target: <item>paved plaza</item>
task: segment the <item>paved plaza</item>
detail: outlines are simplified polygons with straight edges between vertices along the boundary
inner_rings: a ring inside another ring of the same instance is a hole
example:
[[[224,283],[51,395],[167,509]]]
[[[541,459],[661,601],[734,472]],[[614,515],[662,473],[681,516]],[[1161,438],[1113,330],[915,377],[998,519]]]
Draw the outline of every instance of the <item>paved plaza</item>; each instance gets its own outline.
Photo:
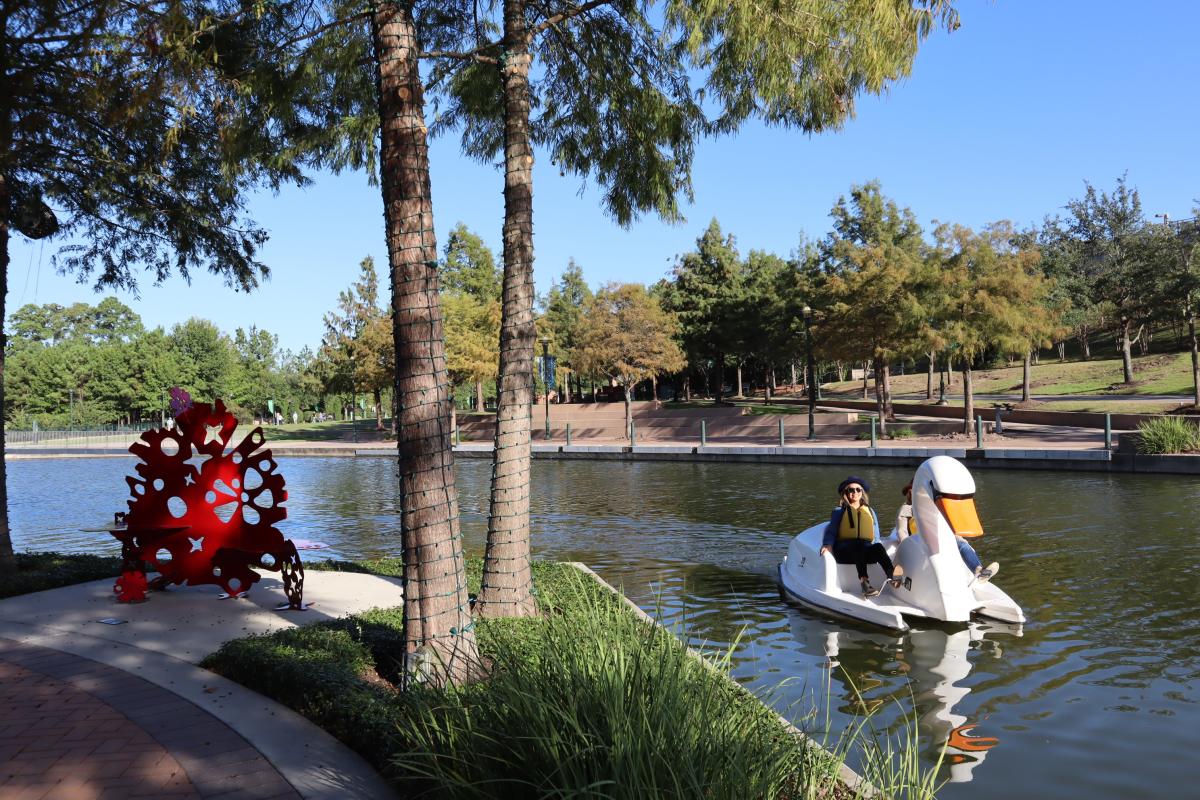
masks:
[[[307,720],[272,701],[195,665],[228,640],[401,603],[400,582],[371,575],[308,571],[305,596],[312,608],[302,612],[274,610],[285,599],[277,579],[267,574],[245,599],[218,599],[218,587],[177,587],[152,594],[145,604],[116,604],[110,579],[0,600],[0,800],[91,800],[95,798],[178,797],[228,800],[390,798],[393,791],[366,762]]]

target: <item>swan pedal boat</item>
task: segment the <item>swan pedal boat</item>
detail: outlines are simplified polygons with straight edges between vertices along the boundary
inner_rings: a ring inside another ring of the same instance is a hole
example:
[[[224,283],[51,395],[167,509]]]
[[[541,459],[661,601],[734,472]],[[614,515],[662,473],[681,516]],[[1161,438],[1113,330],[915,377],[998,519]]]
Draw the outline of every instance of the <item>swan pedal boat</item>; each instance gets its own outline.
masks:
[[[920,464],[913,479],[913,513],[919,533],[901,539],[895,529],[881,541],[893,563],[902,566],[904,575],[900,588],[891,587],[880,564],[867,565],[869,581],[882,589],[878,595],[864,598],[854,565],[837,564],[831,553],[820,554],[826,522],[811,527],[794,537],[779,568],[779,582],[786,597],[831,613],[901,631],[910,629],[904,617],[918,617],[941,622],[968,623],[974,614],[1010,623],[1025,623],[1025,616],[1019,605],[993,582],[978,581],[961,559],[954,532],[970,537],[983,535],[974,504],[975,483],[967,468],[951,456],[936,456]]]

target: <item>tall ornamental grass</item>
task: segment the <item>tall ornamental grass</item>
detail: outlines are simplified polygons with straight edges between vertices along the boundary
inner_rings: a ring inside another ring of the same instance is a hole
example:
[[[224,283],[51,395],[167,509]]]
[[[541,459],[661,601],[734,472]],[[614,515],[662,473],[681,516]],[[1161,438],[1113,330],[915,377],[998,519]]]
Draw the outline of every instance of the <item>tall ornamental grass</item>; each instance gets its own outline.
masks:
[[[490,654],[495,668],[486,683],[448,691],[416,690],[406,699],[409,712],[405,735],[411,747],[393,758],[398,773],[414,776],[412,790],[427,790],[431,796],[458,798],[646,798],[653,797],[740,798],[799,797],[805,781],[817,779],[816,751],[800,747],[771,711],[724,678],[723,670],[706,667],[667,632],[643,622],[616,602],[601,602],[563,614],[552,607],[533,637],[495,636]]]
[[[1193,422],[1182,417],[1166,416],[1142,422],[1139,426],[1138,452],[1145,454],[1176,454],[1200,450],[1200,428]]]
[[[401,609],[379,610],[314,626],[229,642],[203,664],[294,708],[365,756],[410,798],[765,798],[841,800],[857,796],[839,781],[838,767],[849,758],[881,795],[906,800],[932,798],[935,771],[921,770],[914,721],[908,739],[877,733],[865,719],[820,748],[794,733],[763,703],[727,678],[732,647],[708,662],[696,658],[671,633],[639,618],[616,596],[569,566],[535,562],[535,580],[542,618],[478,620],[475,631],[490,673],[485,681],[445,690],[416,685],[405,692],[396,691],[402,654]]]

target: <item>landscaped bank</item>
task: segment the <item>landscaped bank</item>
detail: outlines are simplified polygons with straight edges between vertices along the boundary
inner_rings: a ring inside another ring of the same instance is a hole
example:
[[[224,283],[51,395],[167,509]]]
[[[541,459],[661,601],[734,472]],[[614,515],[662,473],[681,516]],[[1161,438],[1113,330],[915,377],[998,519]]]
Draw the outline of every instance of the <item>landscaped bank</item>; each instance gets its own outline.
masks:
[[[0,575],[0,599],[116,576],[120,573],[122,560],[118,557],[48,552],[19,552],[15,554],[16,572]]]
[[[894,796],[932,796],[931,779],[914,766],[917,756],[893,758],[889,748],[863,736],[844,736],[827,751],[807,745],[761,703],[728,679],[724,664],[706,665],[663,628],[645,623],[609,589],[568,565],[535,561],[535,580],[542,618],[478,621],[476,631],[491,674],[486,681],[446,692],[419,687],[397,692],[402,642],[400,609],[392,609],[229,643],[205,661],[205,666],[294,708],[364,755],[406,794],[427,792],[436,797],[849,797],[855,794],[838,776],[847,749],[865,745],[868,781]],[[398,574],[398,561],[371,562],[370,570]],[[479,563],[475,561],[470,577],[477,586]]]

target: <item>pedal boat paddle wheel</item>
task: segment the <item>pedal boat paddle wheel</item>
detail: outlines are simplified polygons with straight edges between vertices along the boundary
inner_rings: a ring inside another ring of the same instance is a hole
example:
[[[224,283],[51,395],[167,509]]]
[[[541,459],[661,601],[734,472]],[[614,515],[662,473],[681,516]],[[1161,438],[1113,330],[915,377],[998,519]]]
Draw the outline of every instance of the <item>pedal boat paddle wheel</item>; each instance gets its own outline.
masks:
[[[903,567],[904,578],[899,588],[890,586],[879,564],[868,565],[868,577],[874,585],[885,587],[874,597],[863,596],[854,566],[837,564],[831,553],[820,554],[825,522],[813,526],[794,537],[779,568],[780,585],[785,597],[838,616],[847,617],[901,631],[909,629],[905,616],[944,622],[967,623],[976,615],[1011,623],[1023,623],[1026,617],[1019,605],[993,582],[978,581],[961,559],[954,536],[981,537],[983,532],[974,503],[975,482],[965,466],[950,456],[935,456],[919,465],[913,480],[913,512],[918,532],[901,540],[895,530],[881,541],[893,562]]]
[[[140,459],[135,475],[126,478],[131,494],[127,512],[115,514],[114,527],[107,530],[122,543],[123,573],[113,588],[119,602],[144,601],[147,589],[158,590],[171,584],[220,586],[228,597],[242,597],[261,577],[254,569],[280,572],[288,602],[280,608],[303,609],[304,570],[294,544],[274,526],[287,516],[285,483],[270,450],[261,449],[265,442],[261,427],[257,427],[235,447],[228,448],[238,423],[219,398],[213,405],[192,402],[183,390],[172,390],[172,408],[176,415],[174,428],[147,430],[128,450]],[[150,571],[159,574],[148,580]]]

